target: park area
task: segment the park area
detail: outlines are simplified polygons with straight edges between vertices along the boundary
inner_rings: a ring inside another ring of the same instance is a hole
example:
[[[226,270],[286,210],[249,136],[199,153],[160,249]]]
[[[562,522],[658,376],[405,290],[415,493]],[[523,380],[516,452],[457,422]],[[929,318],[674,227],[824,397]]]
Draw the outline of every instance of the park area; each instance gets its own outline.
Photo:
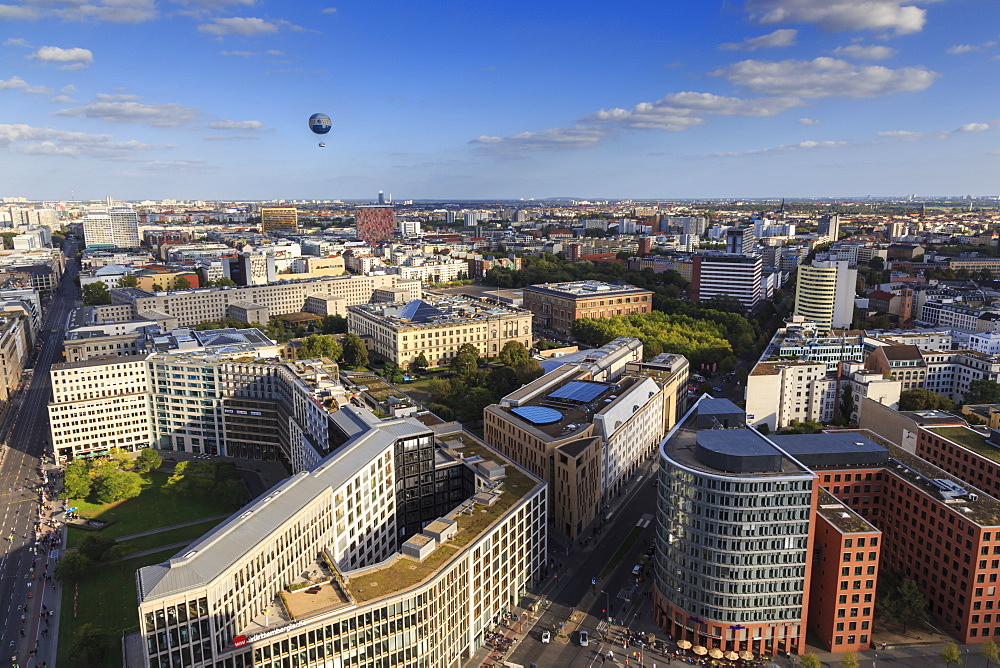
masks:
[[[64,577],[59,630],[59,665],[121,666],[121,640],[123,633],[138,630],[135,572],[140,568],[163,562],[220,523],[239,507],[246,490],[232,464],[208,462],[183,462],[171,473],[155,471],[142,476],[141,489],[135,497],[102,504],[93,500],[68,499],[68,504],[81,519],[93,519],[106,523],[103,530],[91,531],[74,527],[68,528],[68,549],[59,566],[76,561],[82,565],[73,577]],[[244,493],[223,498],[212,492],[224,483],[232,487],[237,482]],[[76,643],[78,630],[85,626],[97,632],[81,644]]]

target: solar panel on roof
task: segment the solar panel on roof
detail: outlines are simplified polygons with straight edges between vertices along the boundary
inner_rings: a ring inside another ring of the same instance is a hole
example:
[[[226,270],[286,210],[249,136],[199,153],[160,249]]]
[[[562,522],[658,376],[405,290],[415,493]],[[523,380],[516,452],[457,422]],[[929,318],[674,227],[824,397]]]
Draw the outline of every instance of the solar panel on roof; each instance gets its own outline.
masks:
[[[583,381],[573,381],[547,395],[552,398],[565,399],[585,403],[591,401],[598,396],[606,389],[605,385]]]
[[[535,406],[527,406],[523,407],[512,408],[511,412],[534,424],[548,424],[558,422],[562,417],[560,411],[551,408]]]

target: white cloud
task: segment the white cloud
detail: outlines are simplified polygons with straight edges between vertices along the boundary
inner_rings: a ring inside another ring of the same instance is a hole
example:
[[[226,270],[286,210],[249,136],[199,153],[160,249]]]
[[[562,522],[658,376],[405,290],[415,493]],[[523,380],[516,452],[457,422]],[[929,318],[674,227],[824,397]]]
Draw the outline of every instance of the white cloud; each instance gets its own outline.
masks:
[[[946,53],[950,55],[959,55],[967,53],[972,53],[981,52],[997,45],[997,41],[989,41],[984,43],[975,45],[969,44],[954,45],[946,50]]]
[[[275,50],[271,49],[273,50],[268,50],[265,52],[267,55],[276,56],[281,56],[285,55],[283,51],[277,50]]]
[[[955,131],[960,132],[981,132],[986,131],[990,129],[990,125],[986,123],[974,123],[968,123],[961,126]]]
[[[797,119],[799,124],[808,126],[817,125],[821,123],[819,120],[805,117]]]
[[[259,130],[265,126],[262,122],[253,120],[243,121],[222,120],[209,123],[209,127],[215,129],[240,130]]]
[[[246,58],[251,57],[258,55],[256,52],[248,51],[232,50],[234,51],[220,51],[220,55],[227,56],[242,57]]]
[[[63,65],[59,69],[77,69],[89,66],[94,60],[92,52],[87,49],[78,47],[68,48],[63,48],[52,46],[43,46],[30,56],[34,60],[45,63],[59,63]]]
[[[0,78],[0,90],[21,90],[26,89],[30,86],[22,79],[16,75],[5,81]]]
[[[780,29],[771,33],[753,38],[749,38],[737,43],[724,43],[719,45],[719,49],[753,51],[763,48],[769,48],[793,46],[797,44],[796,38],[798,33],[797,29]]]
[[[139,95],[122,93],[110,94],[99,93],[95,95],[95,99],[102,101],[124,102],[125,101],[137,101],[143,98]]]
[[[224,135],[204,136],[203,139],[209,141],[241,140],[248,140],[246,139],[254,140],[259,139],[258,135],[239,133],[241,134],[229,135]]]
[[[833,50],[833,54],[857,59],[872,60],[884,60],[892,57],[898,53],[897,50],[887,46],[875,45],[867,45],[853,44],[851,45],[838,47]]]
[[[303,32],[307,30],[284,20],[269,21],[261,18],[251,17],[232,17],[228,18],[213,18],[211,23],[199,25],[197,30],[203,33],[220,37],[233,35],[248,36],[257,36],[275,33],[282,29],[286,29],[299,32]]]
[[[65,103],[70,103],[74,101],[69,95],[62,94],[52,97],[51,100],[52,102],[64,104]]]
[[[337,8],[333,7],[329,7],[322,9],[320,13],[323,14],[333,14],[337,13]]]
[[[22,5],[14,5],[0,4],[0,20],[33,20],[39,17],[39,13],[35,8]]]
[[[943,139],[947,138],[947,133],[939,132],[921,132],[901,130],[883,131],[877,133],[877,136],[905,141],[917,141],[930,138]]]
[[[174,147],[169,145],[155,145],[132,141],[117,142],[111,135],[64,131],[48,128],[40,128],[22,124],[0,124],[0,147],[20,154],[41,155],[58,155],[74,157],[89,157],[110,160],[134,160],[137,153],[153,150],[162,150]]]
[[[736,157],[750,155],[757,155],[775,153],[783,153],[805,151],[818,149],[841,148],[850,146],[850,142],[842,140],[825,140],[821,141],[811,140],[807,140],[796,143],[761,149],[753,149],[745,151],[709,154],[702,157]]]
[[[791,60],[775,61],[745,60],[717,70],[709,75],[725,78],[735,85],[755,93],[813,98],[838,97],[862,98],[873,97],[895,93],[922,91],[933,83],[938,74],[922,67],[907,67],[894,70],[883,66],[858,66],[843,60],[827,57],[820,57],[810,61]]]
[[[12,46],[31,47],[30,43],[24,38],[9,38],[3,42],[3,46]]]
[[[483,135],[469,142],[479,145],[482,150],[497,153],[517,153],[525,151],[572,149],[585,148],[599,144],[609,133],[606,129],[591,126],[578,125],[568,128],[556,128],[535,132],[524,132],[504,137],[489,136]]]
[[[142,123],[157,127],[178,127],[196,121],[202,114],[201,110],[171,103],[140,103],[130,99],[135,96],[109,96],[97,95],[98,101],[78,107],[63,109],[55,113],[60,116],[82,117],[114,123]]]
[[[791,23],[810,23],[828,31],[864,30],[891,31],[898,35],[922,31],[926,21],[926,10],[897,0],[747,0],[745,7],[752,19],[762,24]]]
[[[599,111],[583,119],[583,123],[615,123],[625,127],[641,129],[658,129],[672,131],[682,131],[704,123],[704,115],[773,116],[803,103],[799,100],[791,97],[746,99],[689,91],[669,94],[654,103],[643,102],[628,110],[619,108]]]
[[[188,159],[186,160],[155,160],[147,161],[142,164],[144,168],[156,170],[185,171],[198,171],[206,165],[205,159]]]

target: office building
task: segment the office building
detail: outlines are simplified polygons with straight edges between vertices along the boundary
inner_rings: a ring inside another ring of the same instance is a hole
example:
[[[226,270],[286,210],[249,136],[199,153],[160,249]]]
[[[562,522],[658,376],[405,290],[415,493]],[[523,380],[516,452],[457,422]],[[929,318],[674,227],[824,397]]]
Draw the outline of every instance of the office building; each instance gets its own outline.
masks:
[[[312,296],[342,298],[345,306],[377,301],[413,300],[421,296],[421,285],[419,281],[391,275],[368,276],[333,276],[313,279],[284,281],[279,283],[255,286],[222,288],[209,288],[154,293],[132,288],[112,290],[112,305],[121,307],[124,312],[115,319],[133,319],[149,311],[176,316],[178,326],[194,326],[202,322],[221,319],[232,314],[231,307],[236,304],[255,304],[268,310],[269,317],[304,311],[308,298]]]
[[[297,209],[293,207],[264,207],[260,209],[261,221],[261,230],[263,234],[284,233],[297,233],[299,230]]]
[[[737,227],[726,230],[726,252],[731,254],[742,255],[750,255],[753,251],[756,240],[756,236],[753,229],[748,227]]]
[[[373,248],[382,242],[393,238],[397,228],[395,219],[394,208],[390,205],[364,205],[356,208],[355,212],[357,237]]]
[[[448,365],[464,343],[475,345],[482,356],[493,357],[499,355],[507,341],[516,341],[530,349],[532,341],[531,313],[523,309],[494,302],[478,301],[456,297],[348,306],[348,331],[373,339],[375,355],[404,368],[413,360],[423,354],[431,367]]]
[[[839,238],[839,230],[840,218],[839,214],[829,214],[820,217],[817,224],[817,234],[821,237],[825,237],[832,241],[837,241]]]
[[[674,373],[661,370],[627,373],[610,382],[594,381],[595,373],[585,365],[565,364],[484,409],[484,440],[550,484],[550,511],[556,530],[574,539],[592,524],[641,463],[652,453],[676,414],[677,380],[687,379],[687,365],[680,365]]]
[[[636,313],[649,313],[652,309],[652,292],[623,283],[609,283],[598,281],[579,281],[566,283],[533,285],[523,288],[523,306],[534,314],[535,327],[540,331],[563,337],[571,337],[573,323],[579,318],[599,318]]]
[[[960,643],[982,643],[1000,633],[992,619],[995,594],[989,588],[1000,570],[992,556],[1000,527],[1000,502],[983,489],[996,482],[987,473],[997,462],[972,459],[976,445],[965,427],[926,428],[924,457],[935,453],[937,465],[868,431],[848,430],[816,434],[766,437],[740,426],[745,416],[730,402],[703,397],[661,445],[654,601],[654,618],[665,633],[703,647],[765,655],[803,652],[807,626],[831,652],[862,651],[871,646],[876,584],[881,567],[915,581],[927,597],[929,610]]]
[[[82,219],[82,225],[85,243],[87,248],[99,247],[110,248],[135,248],[140,246],[140,238],[138,230],[139,217],[136,211],[130,206],[122,204],[116,204],[109,195],[105,208],[101,209],[88,211]]]
[[[700,253],[692,256],[692,276],[690,290],[691,299],[695,301],[705,301],[717,296],[728,295],[739,300],[747,310],[754,309],[763,296],[763,267],[761,255],[738,255],[723,253]]]
[[[317,465],[273,488],[168,561],[138,570],[139,631],[125,640],[128,664],[166,668],[175,664],[203,668],[218,666],[459,666],[488,640],[488,634],[529,588],[540,581],[546,561],[546,484],[455,426],[434,430],[411,418],[381,422],[365,410],[348,407],[330,415],[340,445]],[[427,485],[413,484],[427,476],[435,481]],[[417,522],[405,521],[408,510]]]
[[[798,273],[794,314],[821,326],[821,334],[833,329],[847,328],[851,326],[853,320],[857,275],[857,268],[851,268],[847,260],[836,260],[822,261],[816,260],[810,265],[799,266]]]

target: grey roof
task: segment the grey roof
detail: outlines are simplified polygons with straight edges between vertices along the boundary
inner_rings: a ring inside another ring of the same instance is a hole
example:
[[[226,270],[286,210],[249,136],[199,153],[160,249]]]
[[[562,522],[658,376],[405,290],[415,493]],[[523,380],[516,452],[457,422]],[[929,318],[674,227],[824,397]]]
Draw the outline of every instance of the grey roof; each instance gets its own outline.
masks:
[[[433,434],[430,429],[411,417],[379,423],[358,435],[322,460],[312,471],[300,473],[276,485],[167,562],[143,568],[137,574],[140,601],[164,596],[207,585],[280,529],[286,521],[327,490],[339,488],[389,445],[401,437]]]
[[[698,404],[698,415],[724,414],[741,413],[744,410],[728,399],[720,398],[716,398],[706,395]]]
[[[790,455],[796,457],[804,455],[836,454],[878,453],[887,452],[886,448],[856,432],[826,432],[828,433],[782,435],[772,435],[768,437],[771,441]]]
[[[426,322],[433,318],[445,315],[442,311],[425,301],[418,299],[409,302],[400,307],[393,313],[387,313],[387,315],[392,315],[400,319],[406,319],[412,322]]]
[[[755,431],[743,428],[737,429],[699,430],[696,434],[696,440],[697,444],[715,452],[719,452],[738,457],[745,457],[780,454],[775,449],[771,443]]]

